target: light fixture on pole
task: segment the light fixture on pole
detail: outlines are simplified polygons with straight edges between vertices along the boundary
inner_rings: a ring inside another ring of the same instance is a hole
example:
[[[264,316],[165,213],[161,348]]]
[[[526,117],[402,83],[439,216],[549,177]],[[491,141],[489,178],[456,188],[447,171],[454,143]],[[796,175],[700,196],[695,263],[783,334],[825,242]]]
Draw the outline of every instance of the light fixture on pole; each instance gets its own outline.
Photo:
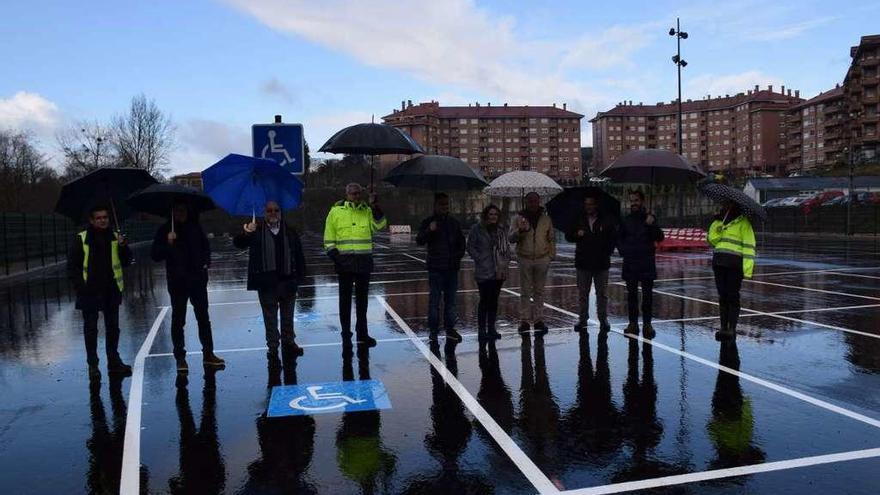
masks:
[[[683,127],[682,122],[682,105],[681,82],[681,69],[687,66],[687,62],[681,58],[681,39],[688,39],[688,33],[680,31],[680,23],[679,18],[676,18],[676,28],[670,28],[668,35],[676,37],[677,45],[677,51],[676,55],[672,57],[672,61],[677,67],[678,96],[677,101],[677,152],[684,157],[682,131]],[[684,195],[679,193],[679,216],[683,217],[684,211]]]

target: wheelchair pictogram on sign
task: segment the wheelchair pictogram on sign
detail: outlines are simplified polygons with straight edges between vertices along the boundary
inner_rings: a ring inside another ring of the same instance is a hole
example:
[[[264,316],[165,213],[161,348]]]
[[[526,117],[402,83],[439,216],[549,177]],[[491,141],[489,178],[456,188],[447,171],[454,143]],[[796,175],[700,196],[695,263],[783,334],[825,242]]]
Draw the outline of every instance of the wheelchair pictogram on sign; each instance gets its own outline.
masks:
[[[390,400],[383,384],[377,380],[359,380],[355,381],[332,382],[303,385],[294,385],[278,386],[273,388],[267,411],[267,417],[273,417],[340,412],[348,412],[391,408]]]
[[[252,129],[252,151],[254,157],[269,159],[275,161],[284,168],[294,174],[303,174],[305,165],[304,160],[304,149],[303,126],[299,124],[253,124]]]

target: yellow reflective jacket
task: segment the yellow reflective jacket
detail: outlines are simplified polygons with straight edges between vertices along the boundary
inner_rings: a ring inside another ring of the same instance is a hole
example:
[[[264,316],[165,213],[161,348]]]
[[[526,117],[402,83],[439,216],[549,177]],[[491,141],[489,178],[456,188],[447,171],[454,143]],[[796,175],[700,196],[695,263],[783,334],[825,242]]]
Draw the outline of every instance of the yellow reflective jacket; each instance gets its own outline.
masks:
[[[113,233],[114,237],[111,241],[111,264],[114,280],[120,292],[124,291],[123,271],[119,251],[118,234]],[[86,240],[88,232],[84,230],[78,233],[82,243],[83,257],[83,261],[82,272],[83,282],[87,282],[88,278],[90,247]]]
[[[327,253],[335,249],[341,254],[372,254],[372,238],[374,233],[387,227],[387,218],[383,215],[378,221],[373,218],[373,212],[370,206],[364,202],[354,203],[344,200],[336,203],[331,209],[325,221],[324,242],[324,248]]]
[[[707,240],[716,253],[726,253],[741,257],[744,277],[751,278],[753,271],[756,252],[756,242],[754,232],[750,222],[743,214],[727,224],[725,224],[720,220],[713,221],[707,234]]]

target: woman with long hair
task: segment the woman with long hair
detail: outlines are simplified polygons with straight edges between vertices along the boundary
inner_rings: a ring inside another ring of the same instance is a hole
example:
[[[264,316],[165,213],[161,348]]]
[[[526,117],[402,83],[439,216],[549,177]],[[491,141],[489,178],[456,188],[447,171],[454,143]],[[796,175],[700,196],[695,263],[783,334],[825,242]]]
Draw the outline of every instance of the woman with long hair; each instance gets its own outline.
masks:
[[[471,228],[467,241],[467,250],[474,262],[474,276],[479,289],[478,320],[478,338],[482,341],[501,338],[496,330],[495,326],[501,289],[507,277],[511,253],[511,246],[506,235],[507,228],[501,222],[501,211],[495,204],[490,204],[483,210],[480,221]]]

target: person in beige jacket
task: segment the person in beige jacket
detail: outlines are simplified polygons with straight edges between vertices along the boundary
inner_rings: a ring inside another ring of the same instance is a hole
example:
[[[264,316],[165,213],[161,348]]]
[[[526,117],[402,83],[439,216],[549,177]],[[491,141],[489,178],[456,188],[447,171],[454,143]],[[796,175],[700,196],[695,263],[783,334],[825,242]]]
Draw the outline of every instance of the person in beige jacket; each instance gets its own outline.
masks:
[[[543,320],[544,298],[544,289],[549,266],[556,254],[555,231],[551,220],[540,203],[540,196],[533,191],[525,196],[525,209],[519,213],[512,225],[509,237],[510,243],[515,244],[520,274],[520,321],[519,332],[523,333],[529,330],[531,321],[538,334],[547,334],[547,327]]]

